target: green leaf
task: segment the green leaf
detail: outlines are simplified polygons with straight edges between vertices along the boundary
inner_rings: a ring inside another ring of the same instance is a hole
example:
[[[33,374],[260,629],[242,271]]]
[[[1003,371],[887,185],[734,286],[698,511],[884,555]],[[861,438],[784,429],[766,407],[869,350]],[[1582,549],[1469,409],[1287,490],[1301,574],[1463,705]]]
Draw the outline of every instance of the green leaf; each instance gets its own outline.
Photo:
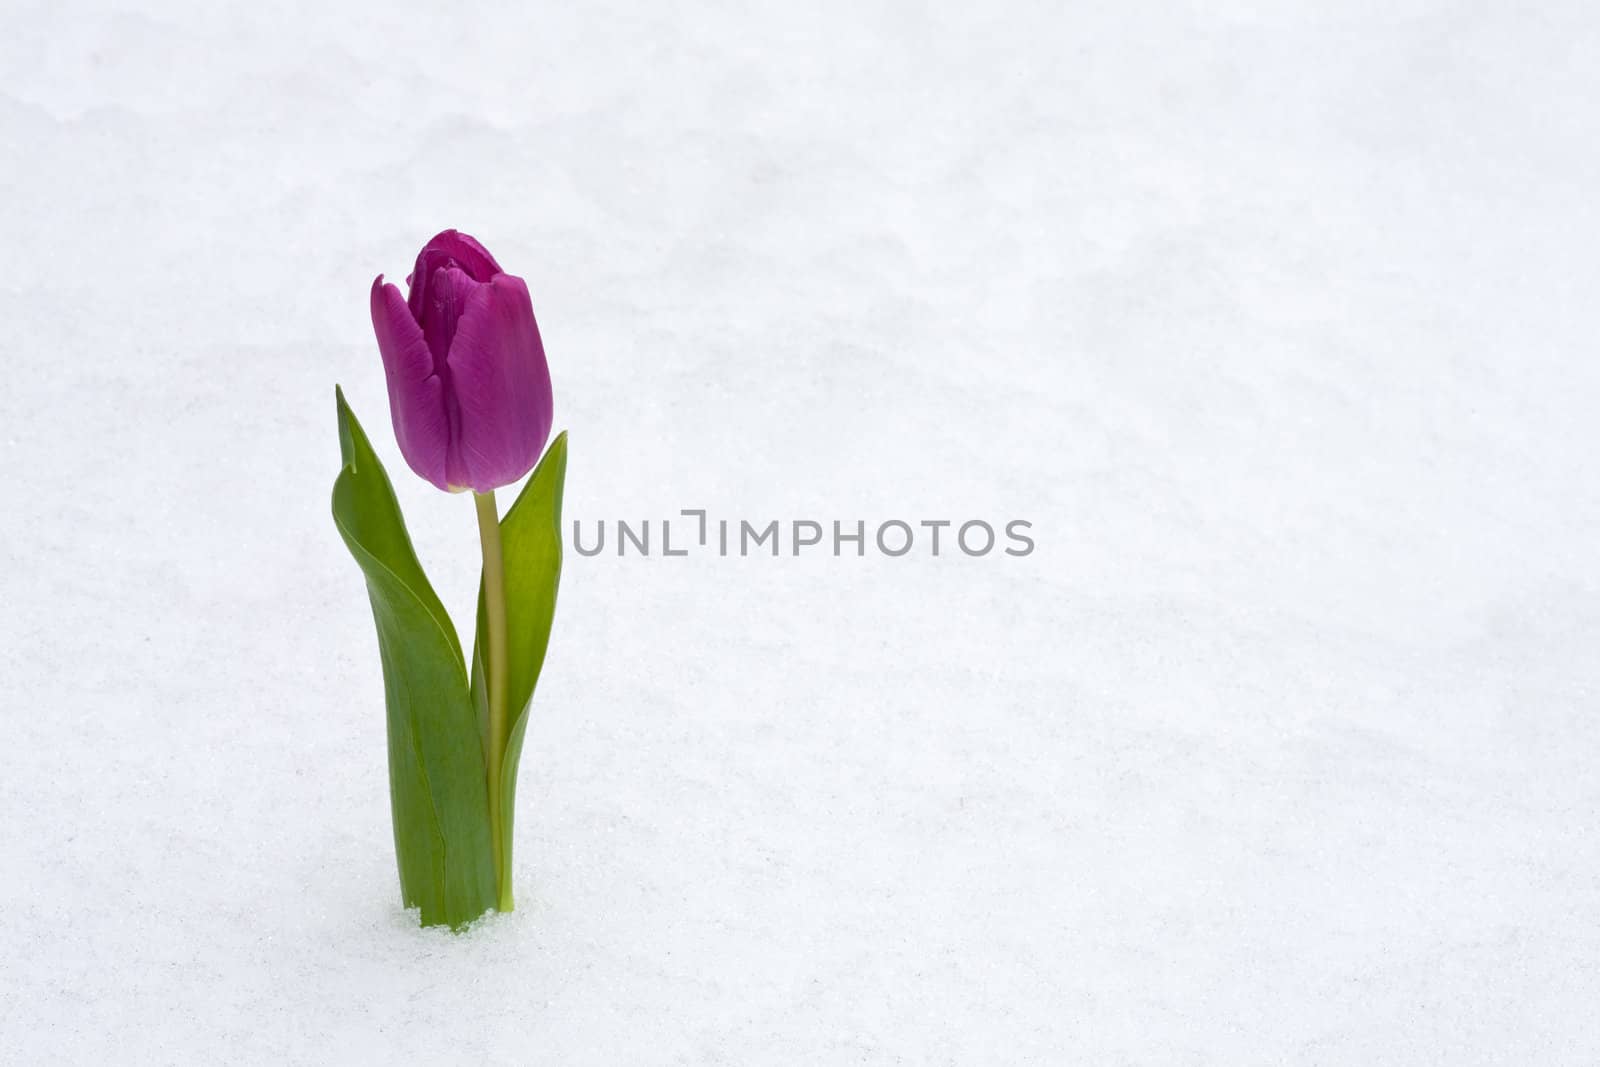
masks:
[[[415,554],[389,480],[341,391],[336,389],[343,466],[333,489],[333,514],[340,533],[365,576],[377,630],[385,687],[392,814],[403,905],[420,907],[422,924],[458,927],[495,906],[496,884],[484,759],[459,639]]]
[[[560,523],[567,458],[567,439],[564,431],[552,442],[514,504],[500,522],[506,586],[508,672],[508,730],[502,767],[502,831],[501,906],[507,908],[511,899],[511,864],[517,773],[532,697],[546,657],[555,610],[562,558]],[[486,610],[481,579],[472,681],[480,731],[487,731],[486,683],[488,650]]]

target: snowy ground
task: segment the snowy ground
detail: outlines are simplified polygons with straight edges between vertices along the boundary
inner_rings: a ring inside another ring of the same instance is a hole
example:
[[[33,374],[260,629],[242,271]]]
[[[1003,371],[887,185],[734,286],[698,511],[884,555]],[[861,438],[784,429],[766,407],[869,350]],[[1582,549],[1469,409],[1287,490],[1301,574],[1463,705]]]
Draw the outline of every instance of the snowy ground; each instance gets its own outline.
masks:
[[[1600,1061],[1600,446],[1597,338],[1600,16],[1587,0],[1525,5],[1432,1],[762,5],[511,5],[497,14],[326,3],[90,5],[20,0],[0,37],[0,212],[4,508],[0,515],[0,1061],[11,1063],[914,1063],[1591,1065]],[[446,225],[476,233],[533,288],[571,448],[569,517],[659,519],[688,506],[748,519],[1031,519],[1039,548],[1029,558],[571,559],[523,770],[516,911],[452,938],[399,910],[388,822],[379,662],[362,583],[327,514],[338,459],[332,385],[341,381],[394,475],[420,551],[451,609],[465,619],[477,577],[472,507],[408,475],[393,444],[365,295],[376,272],[403,276],[420,241]]]

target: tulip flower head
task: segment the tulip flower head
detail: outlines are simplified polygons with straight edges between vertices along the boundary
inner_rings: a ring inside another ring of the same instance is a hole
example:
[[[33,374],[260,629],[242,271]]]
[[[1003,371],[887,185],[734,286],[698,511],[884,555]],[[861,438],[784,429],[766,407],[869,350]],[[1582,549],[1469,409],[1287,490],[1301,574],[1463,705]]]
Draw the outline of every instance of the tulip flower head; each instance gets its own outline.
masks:
[[[371,288],[371,316],[385,370],[394,430],[403,457],[417,474],[442,490],[486,493],[519,480],[531,470],[543,450],[552,425],[553,407],[550,377],[527,286],[521,278],[505,273],[484,246],[466,234],[447,229],[430,240],[418,254],[405,297],[379,274]]]

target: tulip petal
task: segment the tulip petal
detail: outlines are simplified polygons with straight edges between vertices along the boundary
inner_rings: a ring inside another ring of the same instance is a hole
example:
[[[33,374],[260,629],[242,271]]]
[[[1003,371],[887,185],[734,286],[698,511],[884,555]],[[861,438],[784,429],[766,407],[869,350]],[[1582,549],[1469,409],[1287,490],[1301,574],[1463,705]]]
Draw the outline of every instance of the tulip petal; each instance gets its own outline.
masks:
[[[423,252],[443,253],[452,259],[476,281],[487,281],[495,275],[503,273],[502,269],[487,249],[471,236],[452,229],[448,229],[438,234],[424,246]]]
[[[457,266],[435,268],[427,293],[426,301],[418,318],[433,359],[433,367],[442,379],[448,379],[447,355],[460,318],[465,310],[471,292],[481,286]]]
[[[431,239],[418,254],[412,274],[406,279],[410,288],[408,303],[414,317],[421,321],[436,273],[441,268],[458,267],[475,282],[487,282],[494,276],[502,272],[499,265],[488,251],[472,237],[452,229],[443,231]]]
[[[404,459],[417,474],[441,489],[447,489],[446,464],[450,433],[443,383],[435,372],[434,361],[422,331],[396,286],[384,283],[381,274],[374,281],[371,292],[371,317],[384,367],[395,434]]]
[[[448,358],[450,387],[459,409],[458,450],[452,457],[459,469],[452,471],[452,482],[483,492],[517,481],[533,467],[546,443],[554,416],[548,368],[526,284],[518,277],[502,274],[471,292],[455,331]]]

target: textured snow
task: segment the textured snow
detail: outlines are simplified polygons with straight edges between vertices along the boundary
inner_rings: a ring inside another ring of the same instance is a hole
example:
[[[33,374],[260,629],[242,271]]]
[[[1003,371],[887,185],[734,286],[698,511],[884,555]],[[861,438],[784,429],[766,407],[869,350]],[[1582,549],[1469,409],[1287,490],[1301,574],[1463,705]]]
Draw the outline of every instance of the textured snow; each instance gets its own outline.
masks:
[[[596,1063],[1593,1064],[1600,1061],[1600,490],[1596,330],[1600,16],[1587,1],[1528,6],[1417,0],[1299,3],[600,5],[115,4],[12,3],[0,39],[0,301],[5,507],[0,512],[0,1061],[11,1063]],[[472,507],[411,477],[395,450],[365,299],[375,273],[403,276],[419,243],[445,225],[475,233],[531,284],[571,445],[569,518],[656,520],[699,506],[722,518],[1032,520],[1031,557],[570,558],[521,778],[516,912],[451,937],[399,908],[388,817],[379,664],[363,585],[327,514],[338,459],[332,385],[341,382],[393,474],[420,553],[456,618],[467,619],[477,575]]]

